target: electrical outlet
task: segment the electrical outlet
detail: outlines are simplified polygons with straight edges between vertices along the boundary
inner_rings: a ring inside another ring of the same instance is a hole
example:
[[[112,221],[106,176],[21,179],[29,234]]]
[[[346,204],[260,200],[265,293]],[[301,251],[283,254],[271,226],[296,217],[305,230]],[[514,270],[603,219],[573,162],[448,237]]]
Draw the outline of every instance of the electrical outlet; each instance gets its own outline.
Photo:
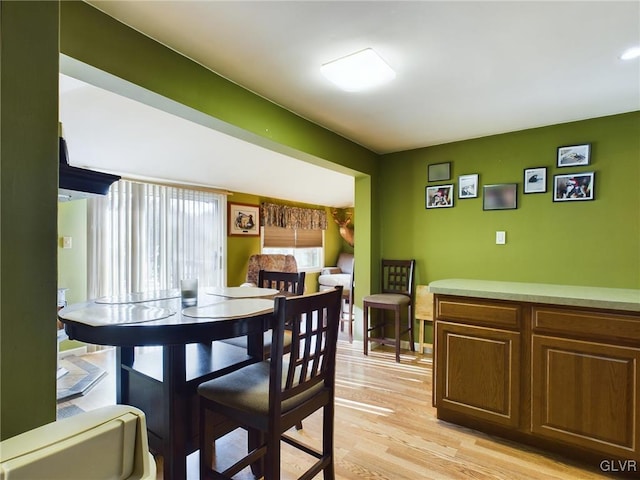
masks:
[[[506,242],[506,232],[504,231],[496,231],[496,244],[500,245],[504,245]]]

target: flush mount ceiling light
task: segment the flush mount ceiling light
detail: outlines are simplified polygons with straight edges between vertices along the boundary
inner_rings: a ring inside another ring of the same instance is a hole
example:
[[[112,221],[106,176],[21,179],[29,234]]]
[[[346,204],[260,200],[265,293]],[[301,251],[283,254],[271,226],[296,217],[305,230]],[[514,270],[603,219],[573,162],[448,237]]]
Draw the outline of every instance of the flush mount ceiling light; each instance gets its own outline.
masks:
[[[329,80],[343,90],[352,92],[368,89],[385,83],[395,78],[396,74],[373,49],[369,48],[325,64],[321,66],[321,73]]]
[[[626,50],[620,57],[623,60],[631,60],[640,57],[640,46],[636,46]]]

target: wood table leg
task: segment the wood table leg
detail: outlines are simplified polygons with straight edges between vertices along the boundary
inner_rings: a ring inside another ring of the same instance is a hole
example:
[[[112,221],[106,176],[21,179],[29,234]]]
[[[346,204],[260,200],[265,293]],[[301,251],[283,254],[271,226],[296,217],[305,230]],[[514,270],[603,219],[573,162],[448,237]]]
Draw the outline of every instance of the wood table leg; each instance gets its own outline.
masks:
[[[129,372],[125,367],[132,367],[134,360],[134,347],[116,347],[116,403],[121,404],[129,404]]]
[[[164,419],[163,444],[163,471],[165,480],[179,480],[186,479],[186,463],[188,430],[191,420],[187,410],[186,385],[186,369],[185,344],[181,345],[168,345],[163,347],[163,384],[164,410],[163,415]]]

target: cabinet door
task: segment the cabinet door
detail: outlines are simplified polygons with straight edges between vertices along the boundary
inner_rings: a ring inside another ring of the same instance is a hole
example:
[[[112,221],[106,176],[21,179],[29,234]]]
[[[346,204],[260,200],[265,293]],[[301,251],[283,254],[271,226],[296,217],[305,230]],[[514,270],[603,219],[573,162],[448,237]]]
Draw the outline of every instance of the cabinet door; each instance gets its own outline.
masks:
[[[481,327],[436,321],[436,402],[438,409],[445,409],[465,414],[505,426],[515,427],[519,426],[520,358],[520,333]]]
[[[532,335],[532,431],[538,435],[574,444],[627,459],[639,459],[638,446],[640,441],[638,413],[640,409],[639,369],[640,349],[538,335]]]

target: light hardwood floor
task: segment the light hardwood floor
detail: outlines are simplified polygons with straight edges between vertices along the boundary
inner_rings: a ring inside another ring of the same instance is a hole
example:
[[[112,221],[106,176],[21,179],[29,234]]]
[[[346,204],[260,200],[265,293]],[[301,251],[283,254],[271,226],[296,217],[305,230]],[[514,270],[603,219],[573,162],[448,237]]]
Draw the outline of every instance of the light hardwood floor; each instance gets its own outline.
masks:
[[[337,390],[335,428],[335,465],[337,479],[415,480],[420,479],[528,479],[563,480],[612,478],[588,469],[574,461],[438,420],[431,404],[431,357],[404,352],[401,364],[395,364],[393,351],[376,349],[367,358],[362,354],[362,343],[340,341],[338,352]],[[69,402],[87,410],[115,402],[114,351],[87,355],[88,360],[108,370],[109,374],[85,396]],[[285,444],[283,450],[283,479],[295,478],[309,460]],[[216,444],[216,451],[219,456],[233,455],[245,442],[239,430]],[[303,431],[292,433],[314,445],[319,440],[320,416],[316,414],[305,420]],[[189,478],[197,479],[197,453],[189,457]],[[162,478],[161,458],[158,458],[158,479]],[[254,478],[248,473],[240,479]]]

